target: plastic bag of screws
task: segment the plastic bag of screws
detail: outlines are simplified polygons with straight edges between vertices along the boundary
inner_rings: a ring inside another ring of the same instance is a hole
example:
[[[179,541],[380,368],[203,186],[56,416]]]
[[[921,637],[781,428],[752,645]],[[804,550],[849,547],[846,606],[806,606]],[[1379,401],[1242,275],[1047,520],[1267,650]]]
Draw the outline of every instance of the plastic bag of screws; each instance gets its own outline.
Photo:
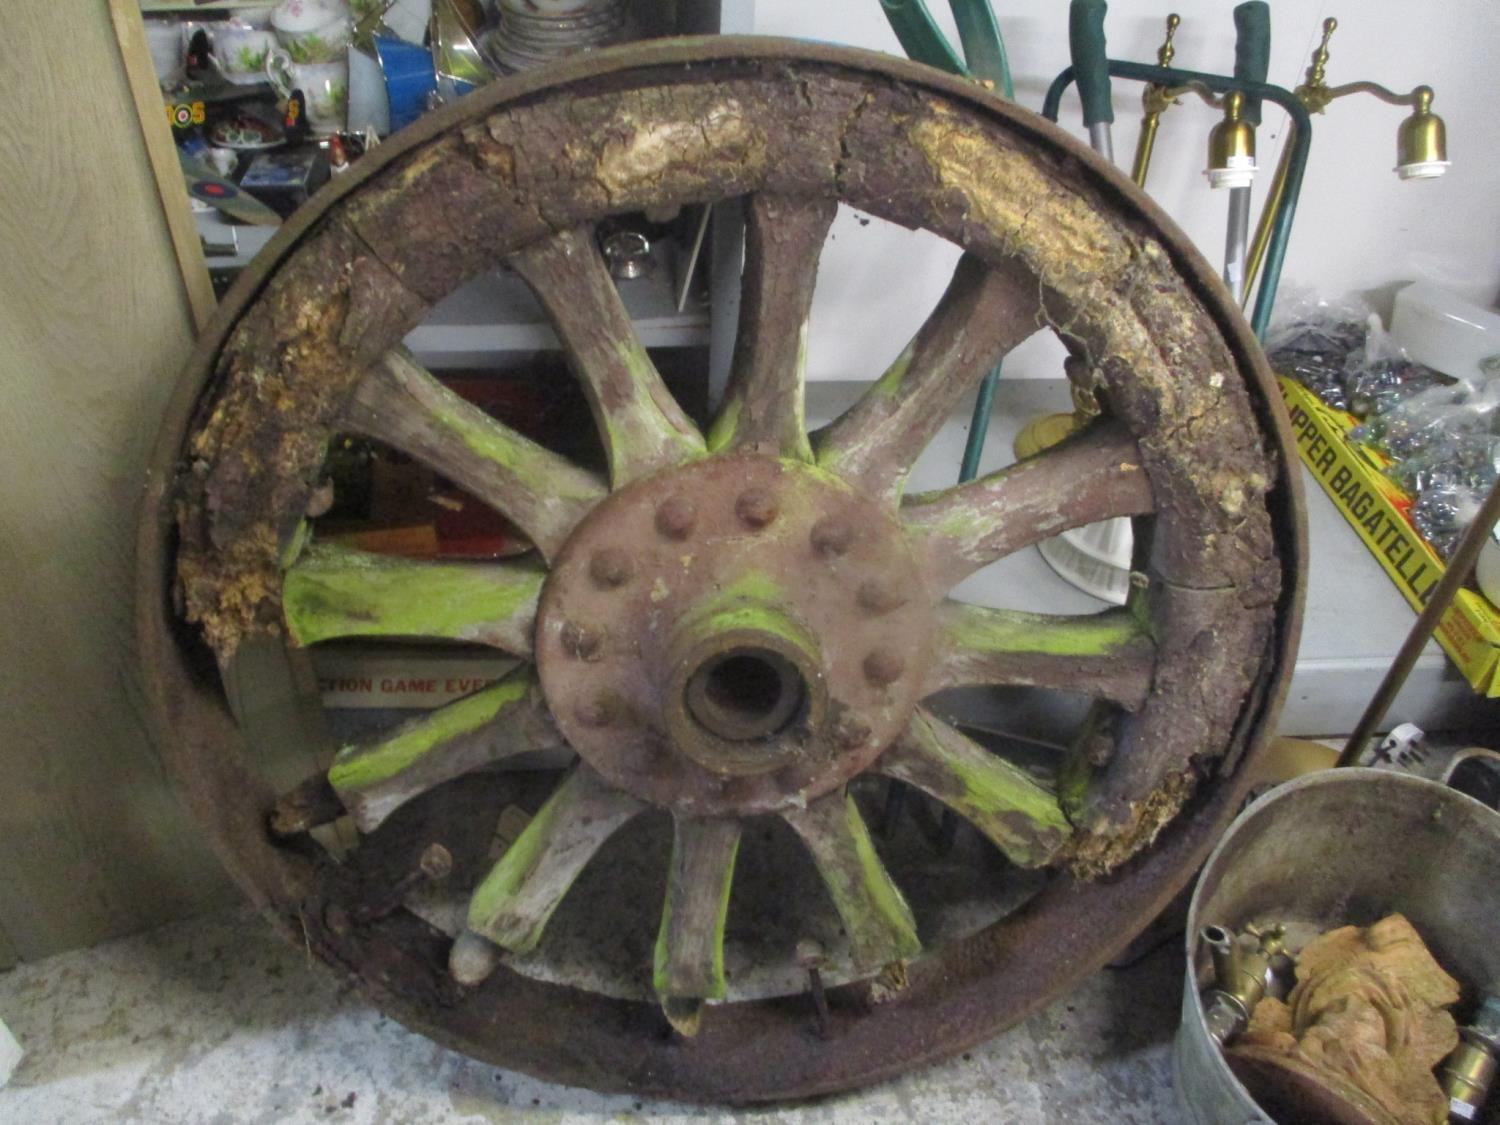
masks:
[[[1414,499],[1409,513],[1413,526],[1447,559],[1500,473],[1500,440],[1494,431],[1500,423],[1500,381],[1476,380],[1435,387],[1403,401],[1385,413],[1373,417],[1350,432],[1353,439],[1375,447],[1395,459],[1385,473]]]
[[[1381,324],[1377,316],[1370,314],[1362,346],[1346,358],[1345,385],[1348,394],[1349,412],[1362,419],[1385,414],[1427,391],[1453,383],[1451,378],[1411,360]]]
[[[1378,317],[1366,307],[1355,303],[1318,300],[1305,293],[1293,293],[1267,341],[1267,354],[1276,371],[1296,379],[1327,404],[1362,419],[1387,412],[1409,398],[1451,379],[1411,360],[1384,329]]]
[[[1405,460],[1423,457],[1433,460],[1456,458],[1462,440],[1468,435],[1490,434],[1500,411],[1500,380],[1475,380],[1430,387],[1397,403],[1370,418],[1350,432],[1351,439],[1371,446],[1397,459]]]
[[[1273,369],[1305,385],[1328,405],[1341,410],[1349,410],[1348,358],[1362,349],[1365,340],[1368,311],[1352,305],[1343,305],[1310,299],[1306,294],[1297,294],[1282,306],[1284,310],[1265,345]]]

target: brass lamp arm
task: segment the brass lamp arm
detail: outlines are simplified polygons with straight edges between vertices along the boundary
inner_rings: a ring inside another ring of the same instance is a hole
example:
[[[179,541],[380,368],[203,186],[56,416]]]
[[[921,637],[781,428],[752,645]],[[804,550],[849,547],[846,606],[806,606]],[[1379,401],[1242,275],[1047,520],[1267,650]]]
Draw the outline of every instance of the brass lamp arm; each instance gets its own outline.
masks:
[[[1169,99],[1175,99],[1185,94],[1191,93],[1195,94],[1208,106],[1215,109],[1222,109],[1224,105],[1224,99],[1227,94],[1222,97],[1216,95],[1206,84],[1195,81],[1190,81],[1162,91],[1162,96]]]
[[[1331,101],[1351,94],[1368,93],[1391,105],[1405,107],[1416,107],[1431,101],[1433,94],[1431,87],[1424,85],[1419,85],[1406,94],[1399,94],[1380,84],[1370,81],[1357,81],[1326,89],[1326,100]]]

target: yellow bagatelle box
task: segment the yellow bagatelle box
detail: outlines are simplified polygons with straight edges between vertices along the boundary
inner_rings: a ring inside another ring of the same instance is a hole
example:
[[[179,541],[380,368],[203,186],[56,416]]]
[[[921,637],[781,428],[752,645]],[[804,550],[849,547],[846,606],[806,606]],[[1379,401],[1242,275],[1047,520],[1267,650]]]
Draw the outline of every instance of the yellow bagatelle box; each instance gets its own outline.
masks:
[[[1325,405],[1316,395],[1290,378],[1278,376],[1301,458],[1415,610],[1424,605],[1445,570],[1444,562],[1409,521],[1412,499],[1383,473],[1391,459],[1348,439],[1347,434],[1358,422],[1352,415]],[[1490,697],[1500,696],[1500,612],[1476,591],[1463,588],[1443,616],[1436,631],[1437,640],[1476,690]]]

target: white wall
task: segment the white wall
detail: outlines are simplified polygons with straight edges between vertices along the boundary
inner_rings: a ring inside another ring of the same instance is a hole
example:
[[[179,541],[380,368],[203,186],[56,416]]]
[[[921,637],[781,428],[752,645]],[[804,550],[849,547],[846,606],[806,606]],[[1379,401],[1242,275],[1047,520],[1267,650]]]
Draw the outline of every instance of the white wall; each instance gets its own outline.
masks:
[[[1313,149],[1283,279],[1329,295],[1375,290],[1376,307],[1386,307],[1397,283],[1425,277],[1487,306],[1500,295],[1500,32],[1500,4],[1493,0],[1448,0],[1426,4],[1373,0],[1333,7],[1307,0],[1273,0],[1270,81],[1289,87],[1299,84],[1326,15],[1339,17],[1327,76],[1332,84],[1370,78],[1402,91],[1424,81],[1436,89],[1434,108],[1447,121],[1453,167],[1444,179],[1401,183],[1393,173],[1396,128],[1406,112],[1363,95],[1341,100],[1314,121]],[[860,226],[847,214],[838,222],[820,280],[809,354],[813,378],[860,378],[877,373],[919,323],[947,280],[955,250],[909,232]],[[1193,98],[1163,117],[1148,189],[1218,266],[1222,258],[1225,194],[1209,191],[1201,174],[1213,112]],[[902,53],[875,0],[725,0],[725,31],[804,37]],[[1065,0],[1004,0],[996,5],[1015,74],[1017,101],[1039,111],[1048,82],[1068,63]],[[1178,0],[1177,67],[1225,72],[1233,68],[1232,0]],[[1106,26],[1111,56],[1154,62],[1168,3],[1113,0]],[[1115,149],[1119,163],[1129,166],[1140,118],[1139,84],[1116,81]],[[1258,139],[1267,182],[1285,136],[1285,114],[1268,105]],[[1058,375],[1054,349],[1030,346],[1007,367],[1009,377]],[[1061,122],[1082,137],[1076,94],[1065,99]],[[956,44],[947,5],[931,0],[928,5]]]

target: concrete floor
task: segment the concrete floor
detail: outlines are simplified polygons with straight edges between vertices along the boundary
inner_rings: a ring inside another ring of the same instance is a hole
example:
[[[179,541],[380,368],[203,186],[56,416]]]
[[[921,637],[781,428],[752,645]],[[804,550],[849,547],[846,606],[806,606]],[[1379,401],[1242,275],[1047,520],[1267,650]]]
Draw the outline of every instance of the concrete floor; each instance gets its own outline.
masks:
[[[639,1117],[685,1123],[747,1121],[801,1125],[842,1122],[901,1125],[968,1121],[1157,1123],[1178,1119],[1170,1084],[1169,1045],[1176,1022],[1182,976],[1173,941],[1127,970],[1106,970],[1040,1015],[963,1058],[851,1096],[748,1112],[684,1107],[561,1087],[473,1062],[408,1032],[370,1007],[275,936],[253,915],[237,910],[175,925],[86,951],[68,953],[0,975],[0,1016],[28,1051],[7,1088],[0,1090],[0,1123],[74,1125],[97,1122],[202,1123],[390,1123],[535,1121],[589,1123]]]

